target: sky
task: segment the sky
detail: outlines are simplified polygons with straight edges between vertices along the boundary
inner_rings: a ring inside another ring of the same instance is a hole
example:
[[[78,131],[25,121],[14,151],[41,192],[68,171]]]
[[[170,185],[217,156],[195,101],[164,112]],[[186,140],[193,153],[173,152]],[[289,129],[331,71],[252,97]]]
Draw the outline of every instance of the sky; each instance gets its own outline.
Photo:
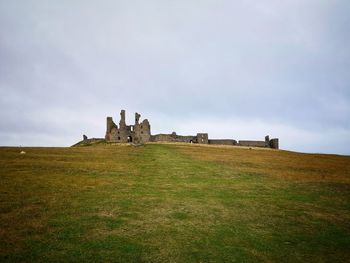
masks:
[[[126,110],[127,123],[133,124],[135,111],[150,121],[152,134],[176,132],[183,135],[194,135],[198,132],[208,132],[211,139],[222,138],[264,140],[265,135],[280,138],[280,148],[300,152],[350,154],[350,0],[211,0],[188,0],[168,1],[160,0],[90,1],[86,0],[34,1],[0,0],[0,145],[19,146],[69,146],[82,139],[83,133],[90,137],[105,137],[106,116],[112,116],[117,124],[121,108]]]

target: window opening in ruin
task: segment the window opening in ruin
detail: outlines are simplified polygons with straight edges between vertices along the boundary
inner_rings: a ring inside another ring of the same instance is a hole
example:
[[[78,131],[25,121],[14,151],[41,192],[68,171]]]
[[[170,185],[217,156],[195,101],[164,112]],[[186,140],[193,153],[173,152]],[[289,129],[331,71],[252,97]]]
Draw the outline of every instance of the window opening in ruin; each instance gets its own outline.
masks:
[[[129,143],[132,142],[132,137],[130,136],[128,136],[127,140]]]
[[[141,134],[143,134],[143,131],[141,131]]]
[[[193,142],[191,139],[190,141],[191,145]]]
[[[118,140],[120,140],[120,137],[118,137]]]

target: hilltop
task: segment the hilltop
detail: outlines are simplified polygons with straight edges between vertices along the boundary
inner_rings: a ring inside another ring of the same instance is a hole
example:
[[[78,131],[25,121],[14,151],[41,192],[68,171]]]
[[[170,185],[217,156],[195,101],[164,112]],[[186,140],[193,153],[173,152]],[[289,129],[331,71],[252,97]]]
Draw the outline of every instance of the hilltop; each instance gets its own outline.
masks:
[[[1,232],[0,261],[37,261],[132,262],[253,262],[259,261],[272,262],[343,262],[350,260],[350,156],[298,153],[278,150],[235,147],[221,147],[184,144],[146,144],[136,148],[127,144],[111,145],[101,140],[88,147],[52,148],[0,148]],[[19,154],[23,150],[27,154]]]

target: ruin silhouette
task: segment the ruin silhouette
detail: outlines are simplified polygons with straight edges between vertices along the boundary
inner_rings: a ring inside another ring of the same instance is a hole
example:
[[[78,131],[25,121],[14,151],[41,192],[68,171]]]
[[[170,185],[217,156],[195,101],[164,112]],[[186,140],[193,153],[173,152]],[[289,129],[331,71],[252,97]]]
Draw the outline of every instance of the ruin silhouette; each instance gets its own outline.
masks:
[[[123,143],[133,143],[137,144],[149,142],[175,142],[190,143],[201,144],[224,145],[244,146],[253,147],[261,147],[277,149],[279,148],[279,139],[277,138],[270,139],[268,135],[266,136],[264,141],[246,140],[241,140],[237,141],[233,139],[208,139],[208,133],[197,133],[197,135],[191,135],[187,136],[179,135],[174,132],[170,134],[161,134],[151,135],[151,127],[149,121],[146,119],[141,122],[140,121],[141,114],[135,113],[135,125],[127,125],[125,119],[125,110],[121,110],[119,126],[113,122],[112,117],[107,117],[107,126],[105,138],[106,142]]]

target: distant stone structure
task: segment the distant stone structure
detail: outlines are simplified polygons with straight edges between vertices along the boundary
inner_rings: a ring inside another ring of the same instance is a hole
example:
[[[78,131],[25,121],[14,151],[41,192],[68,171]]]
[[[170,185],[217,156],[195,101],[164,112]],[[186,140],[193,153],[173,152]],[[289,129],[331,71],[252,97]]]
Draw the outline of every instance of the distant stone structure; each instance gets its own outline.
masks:
[[[175,131],[170,134],[163,134],[151,135],[151,127],[149,121],[146,119],[140,123],[141,114],[135,113],[135,125],[127,125],[125,119],[125,110],[122,110],[120,114],[121,118],[119,124],[119,126],[114,123],[112,117],[107,117],[107,128],[105,138],[106,142],[125,143],[137,143],[135,144],[150,142],[174,142],[191,143],[202,144],[225,145],[243,146],[252,147],[261,147],[279,149],[279,139],[277,138],[270,139],[267,135],[264,141],[242,140],[238,141],[231,139],[208,139],[208,133],[197,133],[197,136],[191,135],[187,136],[177,135]]]
[[[150,141],[151,135],[150,129],[150,125],[147,119],[143,120],[140,124],[139,122],[141,115],[135,112],[135,125],[126,125],[125,118],[125,110],[122,110],[120,114],[121,118],[119,124],[119,128],[113,121],[112,117],[107,117],[107,128],[105,138],[107,142],[116,142],[125,143],[129,142],[138,143],[144,143]]]

